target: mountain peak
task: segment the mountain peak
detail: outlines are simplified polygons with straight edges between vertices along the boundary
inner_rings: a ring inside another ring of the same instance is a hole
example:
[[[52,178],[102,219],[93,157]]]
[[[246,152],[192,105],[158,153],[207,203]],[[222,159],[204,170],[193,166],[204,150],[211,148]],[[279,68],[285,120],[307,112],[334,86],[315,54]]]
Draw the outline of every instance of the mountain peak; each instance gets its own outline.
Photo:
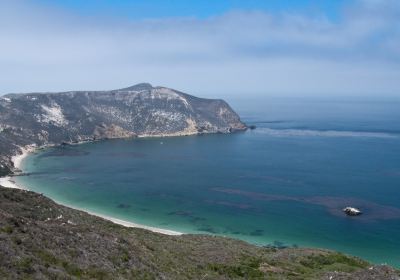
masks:
[[[139,91],[146,90],[150,90],[154,87],[149,83],[141,83],[125,88],[119,90],[130,91]]]

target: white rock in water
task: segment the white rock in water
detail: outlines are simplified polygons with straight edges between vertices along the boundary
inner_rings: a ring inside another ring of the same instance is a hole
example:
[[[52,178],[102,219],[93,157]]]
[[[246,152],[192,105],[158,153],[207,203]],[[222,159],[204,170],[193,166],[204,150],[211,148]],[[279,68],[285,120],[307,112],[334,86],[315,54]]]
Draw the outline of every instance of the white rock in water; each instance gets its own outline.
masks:
[[[344,212],[348,215],[352,216],[356,216],[362,214],[362,213],[359,209],[352,207],[346,207],[343,209],[343,213]]]

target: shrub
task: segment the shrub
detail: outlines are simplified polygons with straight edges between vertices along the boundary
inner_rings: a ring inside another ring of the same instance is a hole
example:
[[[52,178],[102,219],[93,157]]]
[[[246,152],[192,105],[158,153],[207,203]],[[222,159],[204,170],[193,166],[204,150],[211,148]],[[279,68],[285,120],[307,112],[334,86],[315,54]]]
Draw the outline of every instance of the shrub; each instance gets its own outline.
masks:
[[[1,230],[3,232],[10,234],[13,232],[13,227],[8,225],[9,226],[2,227]]]

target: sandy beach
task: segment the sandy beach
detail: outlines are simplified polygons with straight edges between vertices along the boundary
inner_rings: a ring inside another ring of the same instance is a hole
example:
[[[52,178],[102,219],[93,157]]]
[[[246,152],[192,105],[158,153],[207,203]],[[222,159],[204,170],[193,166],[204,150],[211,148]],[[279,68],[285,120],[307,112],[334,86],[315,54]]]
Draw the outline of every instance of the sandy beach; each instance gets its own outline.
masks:
[[[12,178],[13,177],[6,176],[8,177],[0,177],[0,185],[7,188],[24,189],[26,189],[17,184],[16,183]]]
[[[175,231],[164,229],[153,227],[138,224],[130,222],[115,218],[104,215],[102,215],[85,210],[81,209],[78,210],[80,210],[90,214],[94,216],[100,217],[113,222],[114,223],[128,227],[140,228],[163,234],[170,235],[182,235],[183,233]],[[73,208],[76,209],[78,208]]]
[[[82,209],[56,201],[56,203],[78,210],[83,211],[89,214],[99,217],[103,218],[117,224],[127,227],[142,228],[154,232],[169,235],[182,235],[183,233],[175,231],[159,228],[147,226],[127,221],[111,217],[104,215],[102,215]],[[28,147],[26,148],[21,148],[22,152],[21,154],[13,156],[12,159],[15,168],[21,170],[21,164],[25,157],[26,157],[35,150],[35,147]],[[12,176],[7,176],[5,177],[0,177],[0,185],[7,188],[12,188],[26,190],[30,189],[16,183]]]
[[[12,157],[12,161],[14,165],[15,168],[21,170],[21,164],[24,158],[28,156],[29,154],[35,150],[35,147],[31,146],[33,147],[29,146],[31,147],[21,148],[22,153],[18,155],[16,155]]]
[[[11,159],[16,169],[21,170],[21,164],[24,158],[28,156],[31,152],[35,151],[34,150],[33,146],[28,148],[21,148],[22,152],[21,154],[13,156],[12,159]],[[25,187],[20,185],[15,182],[11,176],[7,176],[5,177],[0,177],[0,185],[4,187],[10,188],[21,189],[26,189]]]

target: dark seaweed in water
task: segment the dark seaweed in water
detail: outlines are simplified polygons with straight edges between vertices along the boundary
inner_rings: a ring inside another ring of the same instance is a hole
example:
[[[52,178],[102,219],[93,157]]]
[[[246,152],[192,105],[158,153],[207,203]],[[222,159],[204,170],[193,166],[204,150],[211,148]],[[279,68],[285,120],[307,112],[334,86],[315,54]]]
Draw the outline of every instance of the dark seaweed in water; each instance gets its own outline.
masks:
[[[177,211],[169,212],[168,215],[184,216],[185,217],[192,216],[192,212],[188,211],[187,211],[179,210],[181,211]]]
[[[91,154],[87,151],[76,149],[65,146],[61,147],[58,147],[44,153],[39,156],[44,158],[47,157],[66,157],[85,156]]]
[[[145,158],[147,155],[145,153],[135,152],[111,152],[113,153],[108,153],[104,156],[110,157],[123,158],[121,157],[128,158]]]
[[[121,203],[117,205],[117,208],[124,209],[130,208],[131,206],[132,205]]]
[[[365,221],[370,220],[400,219],[400,208],[387,205],[381,205],[377,203],[361,199],[349,197],[316,196],[308,197],[301,197],[282,195],[273,195],[256,192],[250,192],[236,189],[222,188],[212,188],[213,191],[242,196],[255,200],[272,201],[292,201],[305,203],[318,205],[326,207],[330,214],[341,217],[346,217],[342,210],[347,205],[354,205],[365,210],[365,215],[359,217],[357,218]]]
[[[264,234],[264,230],[260,229],[257,229],[251,232],[250,233],[251,236],[263,236]]]
[[[216,234],[219,232],[213,228],[213,227],[209,225],[205,225],[203,226],[198,228],[198,231],[208,232],[209,233]]]
[[[168,215],[172,216],[176,216],[188,218],[191,223],[196,223],[201,221],[205,221],[206,219],[202,217],[195,216],[191,211],[186,211],[181,210],[177,211],[169,212]]]

